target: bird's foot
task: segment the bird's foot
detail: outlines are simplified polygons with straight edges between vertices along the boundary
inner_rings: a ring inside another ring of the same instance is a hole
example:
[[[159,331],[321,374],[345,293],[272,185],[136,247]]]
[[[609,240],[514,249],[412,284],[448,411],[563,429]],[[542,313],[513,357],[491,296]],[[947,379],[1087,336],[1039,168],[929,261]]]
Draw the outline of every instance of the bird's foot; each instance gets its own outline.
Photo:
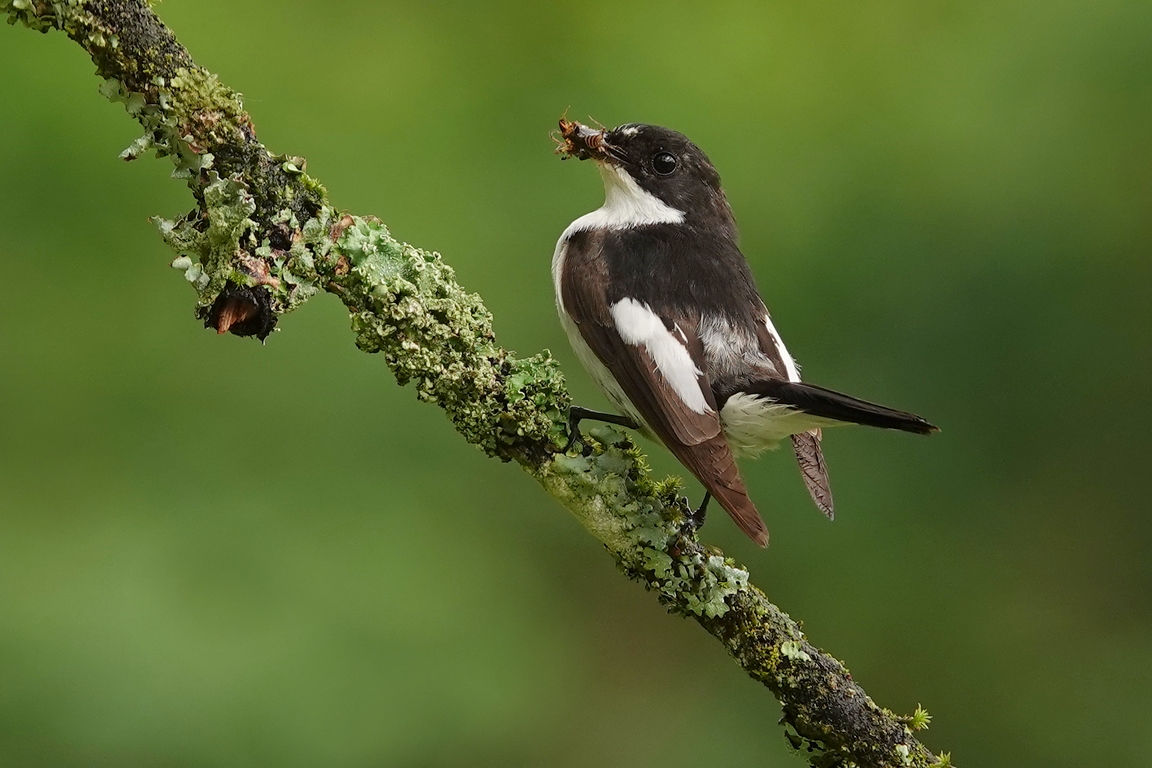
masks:
[[[711,499],[711,493],[706,491],[701,503],[698,508],[688,514],[684,522],[681,526],[682,535],[686,537],[690,537],[697,533],[704,525],[708,505]]]
[[[565,454],[577,443],[581,444],[584,449],[590,450],[591,446],[587,443],[578,426],[582,420],[589,419],[613,424],[637,431],[639,427],[635,421],[628,417],[616,414],[601,412],[577,406],[571,406],[569,412],[569,439],[563,450]]]

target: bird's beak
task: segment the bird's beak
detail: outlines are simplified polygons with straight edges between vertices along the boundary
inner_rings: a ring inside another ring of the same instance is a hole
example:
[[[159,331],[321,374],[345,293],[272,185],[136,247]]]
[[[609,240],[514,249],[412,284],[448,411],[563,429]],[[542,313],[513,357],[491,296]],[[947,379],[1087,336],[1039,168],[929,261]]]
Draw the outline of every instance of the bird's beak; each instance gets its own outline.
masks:
[[[601,162],[607,162],[612,159],[611,146],[605,140],[607,131],[603,129],[597,130],[574,121],[570,121],[563,117],[559,121],[559,137],[555,136],[558,146],[556,151],[564,157],[575,157],[580,160],[591,159]]]

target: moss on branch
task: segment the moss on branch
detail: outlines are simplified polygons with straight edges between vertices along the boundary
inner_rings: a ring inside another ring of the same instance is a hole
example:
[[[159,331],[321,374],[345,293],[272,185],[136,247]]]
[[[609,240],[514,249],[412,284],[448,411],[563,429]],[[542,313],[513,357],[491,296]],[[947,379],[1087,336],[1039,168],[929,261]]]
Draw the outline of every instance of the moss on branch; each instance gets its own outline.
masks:
[[[479,296],[465,291],[440,256],[397,241],[378,219],[341,214],[329,205],[324,188],[306,174],[304,159],[271,154],[259,141],[239,96],[195,62],[143,0],[0,0],[9,21],[42,31],[61,30],[87,50],[104,82],[101,91],[140,123],[145,133],[121,155],[129,161],[151,150],[173,161],[175,177],[186,180],[197,206],[177,220],[155,219],[163,238],[177,255],[173,263],[197,291],[196,315],[218,330],[266,338],[278,317],[322,290],[338,296],[348,309],[358,347],[383,356],[401,385],[411,384],[420,399],[442,407],[460,434],[491,456],[519,463],[601,540],[625,574],[649,588],[671,612],[692,618],[720,641],[738,664],[782,701],[787,739],[813,766],[944,766],[914,737],[913,730],[927,726],[927,712],[901,718],[874,704],[841,663],[809,643],[799,626],[749,583],[748,571],[683,531],[687,508],[678,479],[652,480],[643,454],[628,436],[607,425],[591,429],[586,451],[567,454],[569,398],[561,372],[547,351],[521,360],[497,344],[490,315]]]

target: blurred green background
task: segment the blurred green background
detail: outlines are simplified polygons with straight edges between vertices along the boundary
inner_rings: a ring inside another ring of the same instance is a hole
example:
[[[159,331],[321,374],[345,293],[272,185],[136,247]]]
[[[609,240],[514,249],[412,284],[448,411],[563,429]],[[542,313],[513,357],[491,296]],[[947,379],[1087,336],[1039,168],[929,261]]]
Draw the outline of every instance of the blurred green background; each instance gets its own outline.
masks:
[[[585,164],[558,162],[548,135],[559,115],[668,124],[696,139],[722,171],[754,270],[782,331],[810,380],[923,413],[945,429],[932,440],[860,429],[831,432],[825,442],[840,514],[831,525],[811,507],[791,458],[779,453],[744,468],[774,538],[761,552],[716,514],[704,535],[752,566],[755,580],[884,705],[908,713],[920,702],[936,717],[925,741],[967,766],[1146,766],[1152,747],[1152,483],[1147,442],[1152,423],[1152,6],[1146,0],[808,3],[585,2],[574,4],[167,0],[157,8],[200,62],[241,92],[269,148],[305,157],[338,206],[383,217],[401,239],[441,251],[493,311],[502,343],[526,355],[547,347],[561,358],[580,403],[604,404],[575,360],[555,319],[548,264],[559,231],[602,200],[597,174]],[[667,616],[652,597],[622,578],[594,540],[520,471],[483,458],[374,359],[355,350],[340,303],[325,295],[286,319],[267,345],[204,331],[192,318],[193,297],[146,217],[183,213],[192,201],[166,162],[116,160],[139,128],[99,96],[91,62],[66,37],[0,28],[0,728],[0,766],[791,766],[774,701],[692,623]],[[667,454],[653,450],[658,472],[677,470]]]

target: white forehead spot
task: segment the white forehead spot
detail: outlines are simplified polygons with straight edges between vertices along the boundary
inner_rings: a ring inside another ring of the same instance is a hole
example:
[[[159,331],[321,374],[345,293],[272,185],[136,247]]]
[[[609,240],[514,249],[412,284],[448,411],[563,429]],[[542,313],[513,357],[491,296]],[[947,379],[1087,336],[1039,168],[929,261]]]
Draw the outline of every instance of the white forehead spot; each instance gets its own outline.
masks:
[[[620,132],[624,135],[630,137],[637,135],[639,131],[639,128],[634,126],[621,127]]]
[[[635,227],[665,223],[682,223],[685,217],[684,212],[670,206],[639,186],[625,169],[607,163],[597,163],[605,186],[605,202],[602,207],[577,219],[565,231],[560,240],[567,239],[573,232],[596,229],[622,230]]]
[[[656,364],[656,369],[688,408],[699,414],[711,412],[698,379],[701,373],[695,364],[685,344],[667,329],[662,319],[651,310],[649,306],[629,297],[613,305],[610,309],[617,331],[625,342],[634,346],[643,346]],[[676,326],[681,338],[685,338],[683,332]]]

